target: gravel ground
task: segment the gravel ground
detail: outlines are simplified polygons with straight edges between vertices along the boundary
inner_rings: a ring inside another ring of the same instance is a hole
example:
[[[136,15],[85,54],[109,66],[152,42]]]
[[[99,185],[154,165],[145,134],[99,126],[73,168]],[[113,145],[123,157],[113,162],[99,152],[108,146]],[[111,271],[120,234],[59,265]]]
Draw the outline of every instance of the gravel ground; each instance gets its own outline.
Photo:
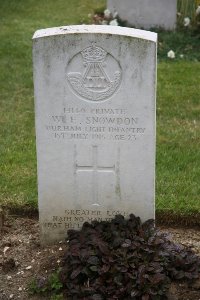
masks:
[[[40,296],[30,296],[28,287],[33,278],[38,275],[42,276],[46,276],[58,268],[59,265],[66,247],[61,241],[58,245],[42,248],[39,241],[39,229],[38,220],[29,218],[9,217],[6,221],[0,239],[0,300],[15,299],[21,299],[26,300],[30,298],[34,300],[45,299]],[[200,256],[200,232],[198,229],[178,228],[170,228],[162,227],[161,230],[170,232],[174,241],[190,247]],[[192,286],[188,286],[187,282],[179,284],[171,284],[169,300],[200,300],[200,279]]]

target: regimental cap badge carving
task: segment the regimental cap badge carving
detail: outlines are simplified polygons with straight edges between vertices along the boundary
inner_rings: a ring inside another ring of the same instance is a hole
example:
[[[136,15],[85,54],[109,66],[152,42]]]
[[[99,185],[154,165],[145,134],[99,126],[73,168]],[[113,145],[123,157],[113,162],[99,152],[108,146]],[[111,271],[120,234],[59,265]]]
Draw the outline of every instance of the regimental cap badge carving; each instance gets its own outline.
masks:
[[[100,47],[96,46],[93,44],[74,56],[70,62],[68,66],[68,70],[67,77],[69,84],[76,95],[86,100],[93,101],[102,101],[107,99],[111,97],[117,90],[120,84],[121,80],[121,68],[119,64],[115,58],[110,54]],[[78,72],[77,68],[80,64],[76,63],[80,60],[81,57],[82,62],[82,66],[79,67],[82,72]]]
[[[104,62],[107,54],[106,51],[99,47],[97,47],[93,45],[87,48],[81,52],[84,62],[94,63],[96,62],[100,63]]]

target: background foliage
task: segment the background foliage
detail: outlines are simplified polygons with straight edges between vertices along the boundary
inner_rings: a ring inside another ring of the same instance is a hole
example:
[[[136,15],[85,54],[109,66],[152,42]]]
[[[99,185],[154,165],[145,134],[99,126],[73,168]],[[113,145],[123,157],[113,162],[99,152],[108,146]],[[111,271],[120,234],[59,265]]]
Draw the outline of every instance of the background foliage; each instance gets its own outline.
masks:
[[[200,23],[200,15],[199,17],[196,13],[197,8],[200,4],[200,1],[198,0],[178,0],[177,3],[178,21],[178,26],[183,26],[185,16],[186,17],[190,18],[191,22],[191,26],[194,28],[199,27]]]

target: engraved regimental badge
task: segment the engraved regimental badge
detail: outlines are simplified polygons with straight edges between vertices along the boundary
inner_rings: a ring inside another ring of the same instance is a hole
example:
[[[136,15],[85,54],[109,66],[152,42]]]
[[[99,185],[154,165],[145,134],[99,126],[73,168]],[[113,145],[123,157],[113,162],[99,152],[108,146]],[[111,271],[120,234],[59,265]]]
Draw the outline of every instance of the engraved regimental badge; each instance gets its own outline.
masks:
[[[120,84],[121,80],[121,69],[119,64],[115,58],[110,54],[103,49],[94,45],[92,45],[74,56],[69,63],[67,67],[67,78],[70,85],[75,94],[86,100],[93,101],[102,101],[112,96],[117,90]]]

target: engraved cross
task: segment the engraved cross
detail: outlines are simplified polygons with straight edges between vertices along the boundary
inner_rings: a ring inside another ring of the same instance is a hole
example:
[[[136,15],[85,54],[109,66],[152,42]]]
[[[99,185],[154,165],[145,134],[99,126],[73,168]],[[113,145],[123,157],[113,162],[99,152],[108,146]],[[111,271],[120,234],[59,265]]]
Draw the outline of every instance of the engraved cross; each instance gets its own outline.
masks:
[[[92,188],[93,200],[95,204],[98,204],[98,173],[101,172],[109,172],[116,173],[116,167],[115,165],[111,166],[99,166],[98,163],[98,148],[95,144],[92,149],[92,164],[90,165],[78,165],[76,161],[75,162],[75,172],[92,172],[93,174],[92,179],[93,177]]]

